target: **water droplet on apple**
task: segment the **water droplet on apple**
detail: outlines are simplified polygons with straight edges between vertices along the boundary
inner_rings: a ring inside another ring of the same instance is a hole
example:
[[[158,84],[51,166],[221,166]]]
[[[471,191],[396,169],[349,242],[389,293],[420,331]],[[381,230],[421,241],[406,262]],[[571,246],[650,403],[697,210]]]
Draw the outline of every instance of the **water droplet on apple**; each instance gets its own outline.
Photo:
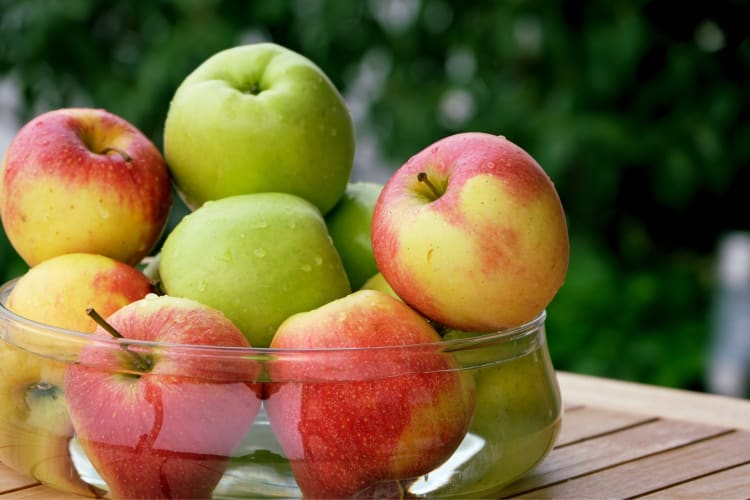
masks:
[[[102,219],[108,219],[110,215],[109,211],[104,208],[105,207],[99,206],[98,209],[99,214]]]
[[[265,257],[266,256],[266,252],[265,249],[261,248],[257,248],[253,250],[253,253],[256,257],[261,258]]]
[[[295,229],[297,226],[297,225],[296,221],[289,221],[288,223],[288,227],[291,229]]]
[[[267,221],[263,220],[257,220],[259,221],[254,221],[250,227],[256,229],[260,229],[268,227],[268,225]]]
[[[207,285],[205,281],[200,281],[198,284],[198,288],[199,292],[204,292],[206,289]]]
[[[313,260],[316,266],[321,266],[323,262],[323,258],[321,256],[317,255],[315,255]]]
[[[300,268],[302,271],[307,272],[311,272],[312,270],[312,266],[308,264],[303,264]]]

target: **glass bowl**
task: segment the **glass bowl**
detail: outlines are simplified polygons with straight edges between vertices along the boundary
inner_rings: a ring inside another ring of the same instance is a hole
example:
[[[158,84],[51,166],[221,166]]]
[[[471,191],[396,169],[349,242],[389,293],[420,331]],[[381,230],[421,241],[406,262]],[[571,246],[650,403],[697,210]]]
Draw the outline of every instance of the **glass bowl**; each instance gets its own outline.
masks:
[[[560,394],[545,338],[545,313],[520,327],[479,335],[448,334],[440,343],[393,347],[301,350],[172,345],[101,338],[44,325],[16,315],[4,307],[14,281],[0,288],[0,462],[55,489],[87,496],[209,496],[215,498],[302,497],[304,492],[312,496],[391,497],[488,497],[541,462],[554,444],[561,422]],[[97,374],[76,401],[97,418],[77,421],[80,433],[76,434],[63,388],[66,374],[84,367]],[[105,359],[134,353],[158,357],[162,370],[144,374],[114,370]],[[126,393],[109,390],[108,381],[151,377],[151,390],[137,403]],[[90,460],[81,439],[84,431],[97,456]],[[190,377],[169,370],[176,366],[190,366]],[[120,484],[112,488],[103,477]]]

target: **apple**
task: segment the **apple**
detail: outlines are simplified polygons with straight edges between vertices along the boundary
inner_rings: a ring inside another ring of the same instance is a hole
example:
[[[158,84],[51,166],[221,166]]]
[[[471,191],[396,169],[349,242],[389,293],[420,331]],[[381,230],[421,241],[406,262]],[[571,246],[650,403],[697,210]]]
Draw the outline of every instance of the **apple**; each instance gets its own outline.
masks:
[[[416,154],[397,170],[386,183],[373,212],[372,229],[372,247],[378,268],[398,296],[427,317],[445,325],[465,331],[493,331],[531,321],[548,305],[564,281],[569,259],[569,243],[565,214],[554,185],[539,164],[521,148],[501,136],[477,132],[465,132],[445,137]]]
[[[73,434],[63,389],[64,362],[55,359],[74,348],[70,342],[57,341],[50,335],[41,336],[36,329],[10,324],[7,329],[5,341],[0,341],[0,461],[52,488],[92,496],[95,492],[79,478],[68,453],[68,444]],[[149,280],[134,268],[104,256],[85,254],[66,254],[45,261],[32,268],[17,281],[4,305],[10,311],[33,321],[81,332],[92,332],[97,325],[85,314],[86,307],[95,307],[104,314],[110,314],[124,305],[147,295],[150,290]]]
[[[482,342],[481,348],[461,347],[453,351],[460,364],[474,373],[476,405],[466,444],[470,450],[472,441],[481,445],[473,450],[473,456],[452,468],[452,474],[460,475],[463,480],[459,482],[444,482],[445,475],[435,474],[436,481],[431,484],[430,476],[414,486],[413,492],[418,495],[426,490],[436,497],[459,497],[482,498],[495,497],[499,485],[507,484],[535,465],[552,447],[559,431],[561,402],[558,385],[543,333],[525,334],[511,341]],[[467,332],[450,329],[443,334],[444,341],[455,341],[487,335],[479,332]],[[501,458],[513,456],[511,461]]]
[[[310,60],[302,55],[274,43],[258,43],[234,47],[214,54],[195,69],[178,87],[171,101],[164,128],[164,145],[165,155],[179,192],[189,207],[196,208],[206,201],[234,195],[261,192],[282,192],[294,194],[309,200],[324,214],[334,206],[344,192],[353,166],[354,150],[354,129],[352,119],[343,98],[324,72]]]
[[[244,335],[219,311],[188,299],[151,294],[145,298],[127,305],[108,317],[105,323],[92,334],[100,339],[84,347],[76,364],[70,364],[65,372],[64,387],[74,428],[81,445],[91,463],[107,484],[111,498],[208,498],[223,474],[229,457],[250,427],[261,407],[255,382],[260,369],[258,363],[240,354],[233,359],[229,350],[219,357],[199,346],[224,347],[250,347]],[[110,339],[110,330],[122,336],[119,345]],[[140,341],[159,342],[161,347],[150,347]]]
[[[241,329],[255,347],[268,347],[277,327],[290,315],[315,308],[350,293],[348,278],[319,211],[313,204],[297,196],[284,193],[256,193],[229,197],[207,203],[182,219],[167,237],[161,249],[159,272],[164,290],[170,295],[190,298],[220,310]]]
[[[6,307],[18,315],[46,324],[81,332],[93,332],[98,325],[86,314],[87,307],[94,307],[102,314],[108,315],[125,305],[143,297],[151,291],[151,282],[144,274],[133,267],[117,260],[101,255],[82,253],[68,253],[51,258],[33,267],[17,281],[7,299]]]
[[[289,461],[304,497],[323,498],[342,498],[381,492],[398,495],[401,481],[427,474],[450,457],[466,433],[474,410],[474,390],[472,374],[461,370],[453,356],[438,349],[439,335],[419,314],[403,303],[381,292],[370,290],[361,290],[312,310],[291,316],[279,328],[271,344],[271,348],[302,349],[298,357],[288,356],[269,363],[267,368],[270,377],[265,404],[271,425]]]
[[[326,216],[327,227],[342,260],[353,290],[359,289],[365,281],[378,271],[374,259],[371,242],[371,223],[374,206],[382,189],[382,184],[371,182],[355,182],[349,184],[342,197],[332,210]]]
[[[31,266],[60,254],[81,252],[104,255],[134,265],[147,255],[157,242],[165,226],[172,199],[169,174],[161,154],[151,141],[129,122],[102,109],[70,108],[50,111],[37,116],[21,128],[8,147],[0,174],[0,215],[7,237],[20,256]]]
[[[401,300],[388,283],[380,272],[377,272],[368,279],[365,282],[360,288],[362,290],[376,290],[387,294],[397,299]]]

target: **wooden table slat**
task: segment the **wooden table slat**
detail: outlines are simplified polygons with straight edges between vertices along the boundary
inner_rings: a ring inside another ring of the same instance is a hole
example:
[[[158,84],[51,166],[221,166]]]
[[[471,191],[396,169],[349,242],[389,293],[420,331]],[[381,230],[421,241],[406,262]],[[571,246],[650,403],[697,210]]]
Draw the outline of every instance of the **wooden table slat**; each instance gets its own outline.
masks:
[[[664,499],[687,498],[702,499],[713,498],[720,499],[743,498],[750,498],[750,462],[736,467],[720,471],[714,474],[697,478],[687,482],[640,497],[644,499]]]
[[[15,491],[8,494],[4,494],[0,493],[0,498],[7,498],[31,500],[85,500],[85,497],[61,492],[57,491],[53,491],[46,487],[41,485],[37,485],[31,487]]]
[[[684,390],[602,378],[565,372],[557,372],[563,400],[591,407],[605,408],[614,411],[662,417],[704,423],[732,428],[750,430],[750,400]]]
[[[0,464],[0,492],[15,490],[28,487],[39,483],[22,474],[18,473],[1,463]]]
[[[613,466],[651,454],[660,452],[730,431],[726,429],[689,422],[658,420],[580,442],[574,445],[556,448],[534,469],[525,476],[512,484],[502,492],[502,496],[510,496],[542,488],[549,485]]]
[[[606,491],[608,497],[624,498],[646,494],[732,467],[750,462],[750,432],[731,432],[652,455],[603,470],[595,474],[585,475],[548,488],[534,491],[531,495],[535,498],[563,498],[571,496],[594,497]],[[739,498],[740,490],[727,492],[730,498]]]
[[[565,446],[583,440],[648,422],[657,418],[644,415],[632,414],[586,407],[577,407],[573,410],[566,411],[563,416],[563,424],[555,445],[557,447]]]

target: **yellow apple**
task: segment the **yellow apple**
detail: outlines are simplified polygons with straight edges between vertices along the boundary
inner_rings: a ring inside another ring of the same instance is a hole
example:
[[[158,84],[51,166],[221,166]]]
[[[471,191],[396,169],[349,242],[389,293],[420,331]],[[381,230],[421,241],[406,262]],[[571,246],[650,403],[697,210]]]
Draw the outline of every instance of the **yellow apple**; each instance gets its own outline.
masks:
[[[56,489],[92,496],[95,492],[78,477],[68,451],[68,445],[73,433],[63,390],[63,378],[66,362],[56,359],[74,355],[75,343],[63,341],[66,334],[50,330],[39,323],[86,333],[94,331],[96,325],[86,314],[86,307],[94,307],[101,315],[109,315],[126,304],[143,297],[150,292],[150,282],[144,275],[131,266],[104,256],[88,254],[66,254],[45,261],[32,268],[18,280],[3,306],[2,314],[9,318],[6,340],[0,341],[0,461],[12,468]]]

